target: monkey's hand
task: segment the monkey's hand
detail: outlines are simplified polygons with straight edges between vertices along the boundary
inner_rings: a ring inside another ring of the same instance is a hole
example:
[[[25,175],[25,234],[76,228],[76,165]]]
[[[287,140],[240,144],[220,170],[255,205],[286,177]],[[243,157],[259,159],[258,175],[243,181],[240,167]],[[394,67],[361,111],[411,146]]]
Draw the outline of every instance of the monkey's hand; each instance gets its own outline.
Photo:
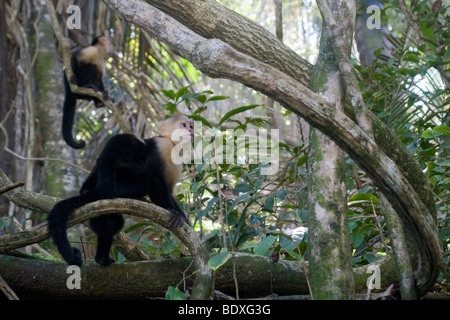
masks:
[[[169,222],[169,228],[176,228],[182,226],[183,222],[188,223],[186,224],[191,225],[189,221],[186,217],[184,213],[174,209],[168,209],[168,210],[171,214]]]
[[[70,83],[75,84],[77,84],[77,77],[74,73],[70,78]]]
[[[100,91],[100,90],[96,85],[92,84],[87,84],[84,86],[83,87],[92,89],[96,92]]]
[[[103,95],[103,99],[104,101],[109,100],[114,103],[115,102],[114,99],[110,98],[108,93],[106,90],[102,92]]]

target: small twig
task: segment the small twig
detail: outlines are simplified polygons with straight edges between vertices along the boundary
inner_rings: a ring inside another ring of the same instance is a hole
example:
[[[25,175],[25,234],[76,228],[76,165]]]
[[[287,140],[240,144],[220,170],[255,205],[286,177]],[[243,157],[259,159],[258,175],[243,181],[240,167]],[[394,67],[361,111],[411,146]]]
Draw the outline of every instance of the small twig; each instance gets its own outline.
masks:
[[[11,190],[25,185],[25,183],[23,182],[17,182],[19,183],[15,183],[11,185],[10,185],[0,188],[0,195],[7,192]]]
[[[232,259],[233,265],[233,277],[235,285],[236,300],[239,300],[239,288],[237,278],[236,272],[236,268],[235,259]]]
[[[79,170],[89,173],[90,172],[86,169],[82,167],[64,160],[59,159],[55,158],[37,157],[26,157],[19,154],[8,148],[8,143],[9,137],[7,132],[2,123],[6,120],[9,115],[9,112],[13,109],[11,108],[8,112],[8,113],[5,117],[0,124],[0,128],[4,133],[5,139],[4,150],[12,155],[17,158],[22,160],[29,161],[51,161],[60,162],[69,166],[75,167]]]
[[[6,296],[9,300],[19,300],[18,296],[16,294],[1,276],[0,277],[0,289]]]
[[[217,163],[216,164],[216,175],[218,190],[219,213],[219,218],[221,225],[222,232],[223,238],[223,248],[227,248],[226,234],[225,230],[224,217],[222,202],[222,195],[220,187],[220,178],[219,167]]]
[[[182,271],[182,279],[180,281],[175,287],[179,287],[183,282],[183,291],[185,292],[187,291],[186,278],[186,274],[193,264],[194,262],[194,260],[193,259],[189,265],[188,265],[186,269]]]
[[[381,241],[385,249],[386,254],[388,252],[388,248],[385,242],[384,236],[383,234],[383,230],[377,214],[376,213],[375,205],[374,204],[372,200],[371,203],[374,216],[374,218],[376,222],[380,232]]]

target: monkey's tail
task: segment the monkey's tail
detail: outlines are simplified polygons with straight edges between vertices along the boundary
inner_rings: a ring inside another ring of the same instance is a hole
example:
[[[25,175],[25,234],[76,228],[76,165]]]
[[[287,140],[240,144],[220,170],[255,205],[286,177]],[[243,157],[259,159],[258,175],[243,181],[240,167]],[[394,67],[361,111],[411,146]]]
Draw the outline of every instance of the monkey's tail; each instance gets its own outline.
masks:
[[[85,141],[81,140],[78,142],[73,138],[72,134],[72,130],[74,121],[76,104],[76,96],[72,92],[65,72],[64,71],[65,97],[63,108],[62,133],[64,139],[69,146],[75,149],[80,149],[85,147]]]
[[[88,203],[96,200],[90,193],[86,193],[58,202],[51,211],[47,219],[50,234],[60,253],[64,260],[70,265],[75,265],[82,266],[82,261],[81,252],[77,249],[71,247],[67,236],[67,230],[66,232],[68,218],[76,209]]]

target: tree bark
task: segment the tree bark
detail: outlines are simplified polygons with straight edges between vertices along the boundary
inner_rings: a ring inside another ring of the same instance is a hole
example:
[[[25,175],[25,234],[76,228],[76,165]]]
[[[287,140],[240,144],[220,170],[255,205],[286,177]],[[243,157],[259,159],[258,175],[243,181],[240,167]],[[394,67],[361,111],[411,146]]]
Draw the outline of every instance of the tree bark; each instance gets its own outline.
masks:
[[[24,258],[0,254],[0,273],[8,285],[14,290],[20,299],[146,299],[163,297],[169,286],[177,286],[181,289],[192,287],[195,274],[195,268],[191,257],[171,259],[125,263],[116,263],[106,267],[102,267],[90,261],[81,268],[81,289],[69,290],[66,285],[67,280],[70,275],[66,271],[68,266],[61,262],[56,262],[38,259]],[[215,289],[232,296],[236,295],[233,266],[235,263],[239,294],[241,298],[259,298],[270,294],[285,295],[307,295],[309,291],[303,268],[298,261],[286,261],[280,260],[276,263],[272,262],[268,257],[239,253],[218,269],[215,279]],[[395,263],[392,259],[386,258],[375,263],[381,269],[381,284],[383,290],[396,280]],[[370,275],[365,267],[353,269],[357,292],[365,293],[367,279]]]
[[[257,59],[282,71],[288,75],[306,85],[308,84],[311,64],[297,54],[264,28],[244,16],[240,15],[220,4],[214,0],[185,0],[181,1],[177,0],[144,0],[149,4],[159,9],[169,15],[176,18],[179,22],[206,39],[219,39],[227,43],[235,49]]]
[[[313,93],[300,82],[273,66],[256,59],[236,50],[231,46],[218,39],[206,39],[157,9],[140,0],[121,1],[115,0],[104,0],[121,18],[133,23],[168,45],[176,53],[192,62],[199,70],[212,77],[220,77],[238,81],[275,99],[287,108],[300,115],[312,125],[326,134],[355,160],[360,167],[365,170],[374,183],[384,194],[397,213],[398,212],[405,227],[413,233],[415,245],[411,249],[417,252],[415,275],[417,289],[419,296],[424,294],[433,284],[439,273],[442,256],[442,250],[437,231],[434,200],[431,188],[419,166],[412,156],[397,138],[371,112],[366,113],[372,125],[374,139],[355,123],[353,108],[348,101],[345,111],[350,117],[343,113],[335,110],[334,106],[319,95]],[[188,11],[179,12],[171,6],[167,13],[183,22]],[[204,16],[196,16],[195,25],[207,25],[211,22]],[[256,45],[263,35],[259,34],[246,39]],[[247,24],[248,33],[261,29],[251,24]],[[239,16],[229,28],[239,28]],[[209,1],[196,2],[200,8]],[[236,42],[244,36],[238,35],[232,37]],[[223,11],[231,18],[237,14]],[[183,0],[183,5],[192,2]],[[273,41],[279,42],[271,34]],[[265,55],[264,50],[258,55]],[[272,41],[267,36],[266,41]]]
[[[311,129],[310,136],[308,166],[308,222],[309,256],[312,294],[314,299],[327,300],[349,300],[355,298],[354,282],[352,270],[352,261],[347,212],[347,192],[345,182],[345,156],[343,151],[327,136],[316,129]],[[337,62],[333,52],[329,35],[323,25],[318,61],[312,71],[310,88],[326,97],[330,103],[335,103],[335,108],[339,111],[343,112],[344,87],[341,83],[341,79]],[[352,43],[353,27],[351,20],[347,25],[344,42]],[[334,15],[344,18],[349,13],[338,6],[334,6]]]

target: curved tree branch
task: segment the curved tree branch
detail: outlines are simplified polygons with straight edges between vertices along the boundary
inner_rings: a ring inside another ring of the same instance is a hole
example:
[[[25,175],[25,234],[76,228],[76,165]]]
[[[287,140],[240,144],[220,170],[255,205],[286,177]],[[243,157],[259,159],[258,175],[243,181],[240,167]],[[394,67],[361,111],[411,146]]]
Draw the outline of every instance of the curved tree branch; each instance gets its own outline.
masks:
[[[67,228],[74,225],[98,216],[113,213],[121,213],[150,219],[173,232],[187,247],[194,258],[197,272],[192,293],[192,299],[208,299],[212,293],[212,271],[207,264],[209,259],[209,255],[199,237],[191,227],[184,223],[180,228],[169,229],[170,219],[170,215],[168,211],[153,204],[137,200],[127,199],[115,199],[113,200],[101,200],[86,205],[76,210],[71,216],[67,224]],[[12,234],[0,236],[0,252],[6,251],[25,246],[29,244],[40,242],[50,237],[48,229],[47,223],[43,223],[28,230]]]
[[[255,58],[265,63],[273,66],[295,79],[308,86],[309,80],[310,70],[312,66],[309,62],[301,57],[286,45],[277,39],[277,37],[258,24],[244,16],[237,14],[214,0],[185,0],[181,1],[177,0],[144,0],[149,4],[159,9],[163,12],[177,19],[180,23],[184,25],[206,39],[219,39],[227,43],[236,50]]]
[[[175,0],[145,0],[145,2],[159,9],[179,22],[177,28],[181,30],[186,26],[191,30],[205,39],[218,39],[228,44],[233,48],[279,70],[297,80],[305,86],[309,84],[312,65],[283,44],[267,30],[256,23],[226,8],[213,0],[185,0],[181,1]],[[431,187],[411,153],[407,150],[391,130],[372,113],[368,111],[366,115],[372,124],[375,141],[379,146],[396,164],[409,181],[429,210],[435,214],[434,194]],[[357,121],[350,99],[344,105],[345,112],[353,121]],[[166,28],[160,24],[161,29],[154,29],[157,34],[153,36],[166,43],[159,31]],[[126,7],[132,10],[132,6],[142,5],[142,1],[135,1]],[[117,1],[104,1],[109,4],[117,3]],[[295,108],[294,113],[301,115]],[[115,10],[120,15],[122,10]],[[132,16],[133,11],[129,11]]]
[[[221,40],[215,39],[206,39],[157,9],[140,0],[121,1],[115,0],[104,0],[120,17],[142,28],[156,38],[165,43],[176,53],[192,62],[198,69],[209,76],[226,78],[240,82],[259,91],[276,100],[291,110],[300,115],[312,125],[326,134],[352,157],[366,172],[400,215],[405,226],[416,235],[416,244],[422,256],[417,260],[416,273],[416,283],[419,294],[424,294],[434,282],[439,272],[442,255],[435,219],[435,211],[431,189],[417,164],[405,148],[391,141],[381,145],[375,142],[384,135],[384,139],[392,134],[383,130],[383,125],[374,121],[374,140],[349,117],[336,109],[319,95],[315,94],[300,82],[274,67],[240,52]],[[406,170],[402,163],[404,156],[412,166]],[[370,115],[370,120],[377,117]]]

